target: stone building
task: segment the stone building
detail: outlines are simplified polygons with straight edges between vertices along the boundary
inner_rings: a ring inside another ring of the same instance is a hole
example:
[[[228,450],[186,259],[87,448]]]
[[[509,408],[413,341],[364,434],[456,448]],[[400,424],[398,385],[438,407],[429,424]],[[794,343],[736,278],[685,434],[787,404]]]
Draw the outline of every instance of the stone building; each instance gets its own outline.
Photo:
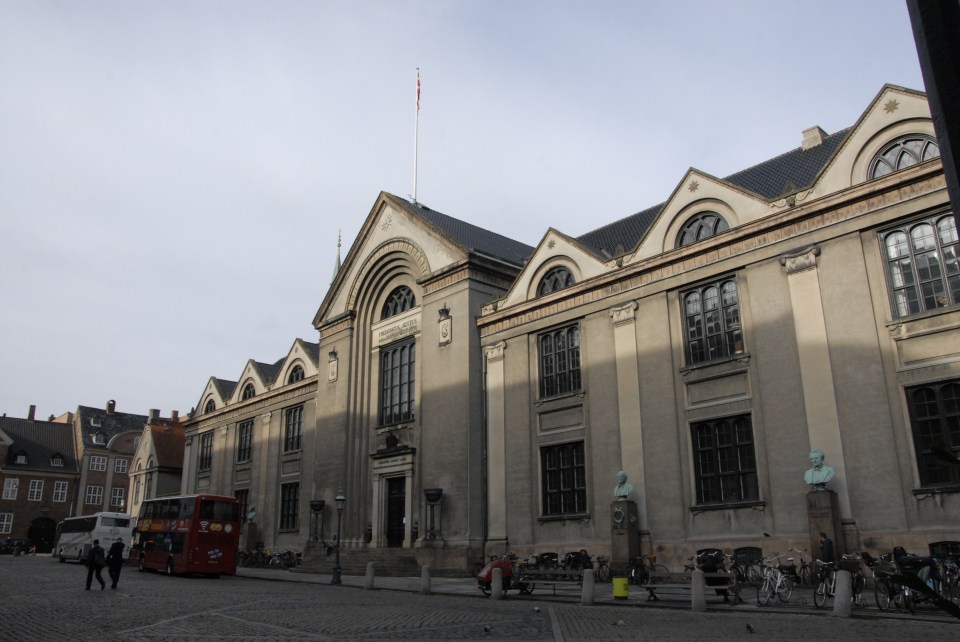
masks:
[[[806,471],[810,449],[822,449],[836,474],[827,487],[836,501],[835,539],[843,550],[888,550],[894,543],[921,552],[931,543],[960,541],[960,477],[957,466],[960,381],[960,272],[957,237],[925,95],[887,85],[852,127],[832,134],[811,126],[798,148],[722,179],[691,168],[665,196],[666,201],[577,237],[550,228],[535,248],[382,192],[313,319],[320,344],[297,341],[288,356],[272,365],[248,362],[238,383],[211,379],[185,429],[184,488],[243,496],[266,545],[302,549],[311,538],[331,543],[336,527],[335,495],[343,493],[342,545],[349,558],[374,551],[411,556],[438,569],[463,569],[487,554],[578,550],[611,553],[611,492],[620,469],[629,475],[642,547],[675,568],[699,547],[777,551],[811,547]],[[323,500],[323,513],[310,515],[311,503]]]
[[[73,508],[77,496],[79,473],[71,427],[48,421],[38,421],[34,419],[35,407],[31,406],[28,418],[0,417],[0,538],[29,539],[40,553],[49,553],[52,549],[57,524],[65,518],[73,515]]]
[[[139,515],[140,506],[144,500],[165,496],[179,495],[181,491],[185,435],[183,426],[176,415],[166,420],[159,418],[157,411],[151,411],[132,459],[132,464],[129,474],[130,483],[129,498],[129,513],[135,516]]]

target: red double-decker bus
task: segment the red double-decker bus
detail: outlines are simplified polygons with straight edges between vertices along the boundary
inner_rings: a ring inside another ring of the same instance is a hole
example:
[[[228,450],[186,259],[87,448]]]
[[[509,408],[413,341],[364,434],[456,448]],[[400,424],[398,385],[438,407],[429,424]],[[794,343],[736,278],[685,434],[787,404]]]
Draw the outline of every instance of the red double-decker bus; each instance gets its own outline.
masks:
[[[183,574],[234,575],[236,570],[241,522],[239,501],[232,497],[202,494],[145,500],[141,506],[129,559],[131,564],[136,564],[140,570],[151,569],[163,571],[169,574]]]

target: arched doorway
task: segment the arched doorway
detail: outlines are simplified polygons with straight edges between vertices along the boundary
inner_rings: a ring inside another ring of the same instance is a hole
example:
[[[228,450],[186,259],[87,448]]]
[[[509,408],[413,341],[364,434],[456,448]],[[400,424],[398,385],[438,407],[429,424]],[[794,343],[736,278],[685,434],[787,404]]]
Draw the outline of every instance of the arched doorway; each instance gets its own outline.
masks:
[[[56,523],[52,520],[48,518],[37,518],[32,521],[28,531],[28,536],[31,541],[36,547],[38,553],[48,553],[52,551],[56,529]]]

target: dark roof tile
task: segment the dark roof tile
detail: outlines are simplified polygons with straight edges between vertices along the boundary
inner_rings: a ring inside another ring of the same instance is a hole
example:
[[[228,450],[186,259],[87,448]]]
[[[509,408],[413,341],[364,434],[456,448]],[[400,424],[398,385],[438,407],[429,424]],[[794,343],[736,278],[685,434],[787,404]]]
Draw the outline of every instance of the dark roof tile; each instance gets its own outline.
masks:
[[[9,468],[36,471],[78,473],[73,435],[73,428],[71,424],[41,421],[30,421],[25,419],[6,417],[0,417],[0,429],[14,442],[8,449],[6,461],[0,463]],[[51,466],[51,457],[56,454],[61,455],[64,459],[62,467]],[[27,455],[27,465],[15,464],[16,457],[21,453]]]

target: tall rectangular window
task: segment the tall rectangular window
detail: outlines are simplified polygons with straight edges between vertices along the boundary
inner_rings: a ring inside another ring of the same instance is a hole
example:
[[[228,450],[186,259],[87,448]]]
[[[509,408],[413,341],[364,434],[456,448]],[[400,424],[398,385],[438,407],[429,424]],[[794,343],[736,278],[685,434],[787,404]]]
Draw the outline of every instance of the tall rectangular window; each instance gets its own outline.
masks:
[[[90,505],[101,505],[103,500],[103,486],[97,485],[88,485],[86,489],[85,500],[85,504]]]
[[[692,426],[697,497],[698,504],[720,504],[755,500],[759,497],[751,419],[748,415],[695,423]]]
[[[91,455],[89,469],[95,471],[105,471],[107,464],[107,457],[103,456]]]
[[[245,521],[246,520],[249,502],[249,489],[243,489],[234,491],[234,497],[238,500],[240,505],[239,507],[241,520]]]
[[[0,534],[10,534],[12,531],[13,513],[0,513]]]
[[[28,495],[28,501],[41,501],[43,492],[44,482],[43,480],[31,480],[30,483]]]
[[[380,425],[387,425],[414,420],[414,414],[416,345],[414,340],[406,340],[381,349],[380,360],[381,365],[380,398]]]
[[[111,507],[121,508],[124,506],[125,494],[125,489],[121,487],[122,488],[113,488],[111,496]]]
[[[542,447],[541,451],[543,516],[577,515],[586,513],[586,485],[584,448],[583,441],[565,444]]]
[[[950,380],[942,382],[907,388],[906,393],[921,486],[928,487],[960,484],[960,467],[948,461],[950,457],[960,456],[960,380]]]
[[[886,270],[891,293],[894,315],[899,318],[960,304],[960,260],[958,256],[958,237],[953,213],[947,211],[888,230],[880,234],[886,261]]]
[[[114,472],[118,474],[126,474],[128,467],[128,460],[121,458],[115,459],[115,465]]]
[[[735,278],[727,278],[716,282],[701,285],[694,289],[681,294],[684,318],[684,336],[687,365],[693,365],[735,355],[743,352],[744,348],[739,311],[739,300],[737,284]]]
[[[237,447],[236,462],[242,462],[247,461],[251,459],[252,449],[253,420],[248,420],[238,424],[237,433]]]
[[[68,481],[56,481],[52,498],[52,501],[60,503],[66,501],[68,486]]]
[[[302,445],[302,420],[303,406],[286,409],[285,413],[284,452],[300,450]]]
[[[279,528],[282,530],[295,530],[298,526],[298,511],[299,489],[299,483],[290,483],[281,485],[281,511]]]
[[[580,353],[580,337],[579,326],[575,324],[541,334],[538,339],[540,366],[540,397],[545,398],[581,391]]]
[[[212,464],[213,431],[200,434],[200,442],[198,454],[198,469],[202,471],[210,469]]]
[[[17,498],[19,483],[19,479],[15,478],[6,478],[4,481],[4,485],[2,498],[5,500],[16,500]]]

